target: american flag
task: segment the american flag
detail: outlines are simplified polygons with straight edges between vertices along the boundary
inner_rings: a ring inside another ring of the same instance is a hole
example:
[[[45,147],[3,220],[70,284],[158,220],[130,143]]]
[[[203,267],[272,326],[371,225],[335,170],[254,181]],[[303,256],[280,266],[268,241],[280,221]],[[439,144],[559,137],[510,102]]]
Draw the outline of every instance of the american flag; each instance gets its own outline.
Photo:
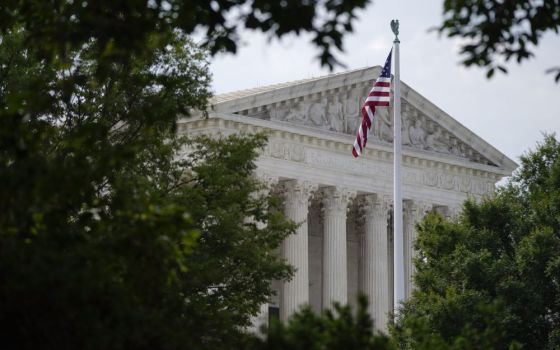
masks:
[[[361,154],[366,145],[369,131],[371,127],[376,109],[377,106],[389,106],[390,102],[391,69],[391,63],[392,49],[387,58],[383,68],[373,87],[370,91],[361,109],[362,118],[353,147],[352,153],[356,158]]]

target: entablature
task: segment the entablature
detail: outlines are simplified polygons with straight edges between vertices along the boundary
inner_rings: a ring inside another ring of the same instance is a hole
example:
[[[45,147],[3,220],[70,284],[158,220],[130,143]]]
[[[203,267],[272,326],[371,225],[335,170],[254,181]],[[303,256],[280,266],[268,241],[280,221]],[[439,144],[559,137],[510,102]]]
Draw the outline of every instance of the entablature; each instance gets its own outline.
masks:
[[[326,131],[318,131],[310,127],[292,125],[281,121],[267,121],[220,113],[212,113],[209,118],[195,117],[180,121],[178,127],[180,133],[195,134],[211,130],[213,135],[217,132],[226,135],[239,132],[248,134],[263,133],[269,136],[269,142],[264,154],[274,158],[286,158],[294,162],[303,161],[303,146],[344,155],[357,163],[365,161],[374,161],[392,163],[393,155],[392,145],[385,144],[368,141],[368,145],[359,159],[354,159],[351,153],[352,145],[354,140],[353,136]],[[441,170],[448,172],[486,178],[498,182],[502,177],[510,175],[510,171],[493,165],[482,164],[465,159],[404,146],[403,151],[403,165],[413,168],[423,168]]]

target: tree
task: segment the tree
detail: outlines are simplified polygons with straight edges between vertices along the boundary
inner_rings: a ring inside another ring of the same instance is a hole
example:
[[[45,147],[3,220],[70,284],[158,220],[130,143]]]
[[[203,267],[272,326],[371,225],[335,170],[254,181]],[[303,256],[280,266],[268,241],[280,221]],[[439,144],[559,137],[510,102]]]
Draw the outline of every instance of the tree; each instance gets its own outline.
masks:
[[[111,74],[98,75],[97,51],[88,45],[68,53],[64,60],[40,59],[27,45],[29,38],[27,31],[18,29],[2,36],[0,44],[0,108],[3,124],[0,133],[0,321],[4,343],[17,344],[19,348],[155,348],[170,349],[187,347],[210,348],[227,347],[227,343],[271,292],[266,284],[270,279],[288,277],[291,270],[269,253],[293,227],[276,211],[268,210],[269,203],[264,197],[248,195],[261,186],[251,177],[257,150],[265,142],[262,136],[247,139],[235,138],[221,141],[193,140],[188,159],[177,159],[177,153],[186,143],[176,132],[177,115],[187,115],[192,108],[205,109],[209,79],[205,53],[194,46],[186,36],[176,32],[163,48],[103,67]],[[258,272],[244,274],[251,264],[259,267]],[[251,217],[255,223],[245,223],[243,219]]]
[[[466,201],[460,220],[449,222],[433,214],[419,225],[419,236],[416,244],[420,255],[415,262],[417,270],[415,281],[417,288],[409,301],[405,302],[394,333],[404,348],[417,349],[439,348],[556,349],[560,346],[560,281],[560,186],[560,144],[555,137],[548,135],[536,150],[521,156],[521,166],[508,185],[500,189],[496,195],[481,202]]]
[[[170,175],[156,171],[162,165],[171,165],[175,141],[165,142],[166,136],[173,136],[175,115],[190,105],[203,105],[207,94],[204,87],[208,77],[202,55],[186,50],[187,41],[179,36],[170,50],[131,60],[129,66],[113,65],[111,77],[101,80],[95,77],[96,62],[87,47],[72,53],[71,65],[65,66],[39,59],[26,47],[27,32],[17,30],[3,36],[0,48],[0,97],[3,125],[0,131],[0,167],[1,191],[0,237],[1,319],[3,338],[23,348],[49,347],[112,348],[149,346],[161,339],[167,330],[162,321],[169,318],[178,301],[170,292],[179,282],[179,276],[186,268],[184,259],[191,250],[196,236],[192,219],[185,215],[186,207],[161,195],[161,184]],[[189,88],[191,79],[200,82]],[[166,69],[155,70],[165,62]]]
[[[166,44],[170,33],[177,29],[189,35],[199,30],[205,32],[204,44],[213,53],[223,50],[234,53],[240,40],[238,32],[243,27],[264,32],[277,37],[292,33],[309,32],[313,37],[312,41],[320,50],[321,63],[332,68],[337,62],[332,53],[333,48],[342,50],[342,38],[344,34],[352,31],[352,24],[356,17],[356,11],[365,7],[369,0],[316,0],[304,1],[294,0],[277,2],[273,1],[223,0],[208,1],[204,0],[103,1],[71,1],[49,2],[38,0],[23,2],[15,0],[5,1],[0,12],[0,35],[5,34],[15,26],[22,26],[30,33],[29,44],[46,58],[51,58],[54,53],[63,55],[69,50],[79,49],[86,44],[95,46],[96,53],[101,61],[126,60],[131,53],[138,54]]]
[[[508,69],[499,61],[503,60],[507,62],[514,58],[519,63],[532,57],[533,55],[531,46],[537,46],[543,34],[549,31],[557,33],[560,26],[560,2],[556,0],[547,0],[536,2],[527,0],[515,1],[483,0],[444,0],[444,20],[439,29],[440,33],[444,33],[450,37],[459,37],[466,39],[467,43],[463,44],[461,52],[464,57],[463,64],[467,66],[473,65],[487,68],[487,76],[491,77],[496,69],[506,73]],[[550,68],[548,72],[556,72],[555,80],[560,82],[560,67]]]
[[[292,268],[274,253],[286,236],[295,232],[296,225],[285,218],[280,209],[280,197],[266,195],[266,188],[251,176],[256,167],[254,161],[265,144],[266,138],[262,135],[249,136],[245,135],[216,140],[208,137],[200,137],[190,144],[193,149],[184,160],[188,164],[193,176],[188,178],[188,188],[178,194],[179,201],[186,204],[200,234],[196,248],[186,259],[188,270],[184,275],[184,293],[190,300],[185,306],[183,313],[189,316],[186,320],[195,348],[230,349],[238,346],[242,328],[250,325],[250,316],[257,313],[261,304],[267,302],[273,293],[270,281],[291,278]]]
[[[277,349],[314,350],[318,349],[333,350],[337,349],[360,350],[382,350],[397,349],[389,337],[373,330],[373,322],[367,311],[367,299],[363,296],[359,298],[357,310],[352,310],[350,306],[334,305],[334,310],[326,310],[320,315],[313,312],[310,307],[306,307],[294,314],[286,324],[277,321],[272,323],[267,331],[264,339],[250,336],[243,348],[249,350],[272,350]]]

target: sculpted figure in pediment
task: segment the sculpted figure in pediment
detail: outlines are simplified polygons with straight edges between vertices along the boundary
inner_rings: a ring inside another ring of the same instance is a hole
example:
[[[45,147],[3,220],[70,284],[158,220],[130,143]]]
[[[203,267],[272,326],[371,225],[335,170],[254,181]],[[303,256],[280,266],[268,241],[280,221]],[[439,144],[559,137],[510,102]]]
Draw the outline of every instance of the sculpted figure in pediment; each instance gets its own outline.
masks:
[[[328,121],[333,131],[342,132],[344,131],[343,106],[339,99],[338,95],[334,95],[332,98],[332,102],[329,103],[328,108]]]
[[[273,120],[285,120],[288,113],[289,112],[286,107],[275,107],[270,110],[270,119]]]
[[[403,114],[401,121],[401,135],[402,145],[411,146],[410,136],[408,131],[410,126],[411,119],[405,114]]]
[[[452,154],[461,157],[465,157],[465,152],[464,154],[463,148],[461,144],[459,144],[458,140],[454,138],[452,141],[452,143],[449,149],[451,153]]]
[[[294,122],[302,124],[308,124],[308,116],[307,109],[309,106],[305,104],[301,103],[297,104],[295,104],[288,112],[285,118],[286,121]]]
[[[441,130],[438,128],[436,128],[435,131],[427,136],[425,141],[426,145],[426,149],[428,150],[445,153],[449,153],[449,148],[445,143],[441,141]]]
[[[420,119],[416,119],[413,124],[409,128],[409,136],[411,144],[415,147],[422,148],[420,149],[425,149],[426,147],[426,133],[422,126],[422,123]]]
[[[327,118],[326,111],[327,103],[325,99],[320,100],[312,103],[309,109],[309,125],[319,127],[327,130],[331,129],[329,121]]]
[[[352,134],[356,132],[361,121],[362,117],[360,110],[361,106],[361,102],[360,91],[357,89],[352,89],[349,93],[347,98],[345,102],[344,111],[346,123],[346,132]]]
[[[386,142],[393,142],[392,122],[389,115],[388,108],[384,107],[378,107],[375,114],[374,122],[372,128],[373,134],[379,139]]]

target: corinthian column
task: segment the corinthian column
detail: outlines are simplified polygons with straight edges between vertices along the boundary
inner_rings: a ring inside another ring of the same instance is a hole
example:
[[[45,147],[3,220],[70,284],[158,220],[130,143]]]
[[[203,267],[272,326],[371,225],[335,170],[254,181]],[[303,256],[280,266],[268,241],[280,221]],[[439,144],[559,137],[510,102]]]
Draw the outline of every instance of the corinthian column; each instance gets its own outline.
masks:
[[[404,281],[405,299],[407,299],[411,296],[412,284],[413,264],[412,259],[414,255],[413,252],[413,244],[415,236],[414,231],[414,227],[413,206],[411,201],[405,201],[403,213],[403,233],[404,239],[403,243],[404,273]]]
[[[409,298],[414,288],[413,276],[415,272],[413,261],[417,254],[416,250],[414,248],[414,241],[416,240],[417,236],[415,225],[420,222],[428,211],[432,209],[432,205],[426,202],[413,201],[407,201],[404,212],[404,255],[405,285],[405,298]]]
[[[264,302],[266,303],[261,304],[259,311],[257,314],[251,317],[251,325],[247,329],[251,332],[258,335],[263,335],[260,330],[262,326],[268,326],[269,312],[269,302]],[[277,185],[278,181],[277,177],[267,173],[257,173],[257,179],[265,186],[257,192],[252,194],[255,198],[264,197],[268,197],[272,188]],[[247,218],[248,222],[255,223],[259,230],[266,228],[266,224],[260,221],[256,221],[254,217],[250,217],[252,218]]]
[[[323,190],[324,198],[324,225],[323,248],[323,277],[322,302],[323,308],[330,307],[333,302],[338,302],[343,304],[347,304],[347,270],[346,223],[347,209],[349,201],[354,193],[348,190],[331,187]]]
[[[386,332],[388,319],[387,315],[391,307],[389,300],[389,271],[387,249],[388,244],[387,239],[388,213],[390,202],[388,198],[377,195],[365,195],[365,220],[363,274],[363,292],[368,296],[369,302],[369,312],[374,320],[375,327],[380,330]]]
[[[285,196],[285,215],[290,219],[299,225],[295,233],[289,236],[284,240],[282,249],[284,258],[288,264],[294,266],[296,270],[292,280],[283,282],[281,297],[280,316],[283,321],[287,320],[299,307],[309,302],[309,272],[308,249],[308,231],[307,218],[310,194],[314,187],[309,183],[305,182],[299,183],[295,181],[289,181],[284,184]]]

